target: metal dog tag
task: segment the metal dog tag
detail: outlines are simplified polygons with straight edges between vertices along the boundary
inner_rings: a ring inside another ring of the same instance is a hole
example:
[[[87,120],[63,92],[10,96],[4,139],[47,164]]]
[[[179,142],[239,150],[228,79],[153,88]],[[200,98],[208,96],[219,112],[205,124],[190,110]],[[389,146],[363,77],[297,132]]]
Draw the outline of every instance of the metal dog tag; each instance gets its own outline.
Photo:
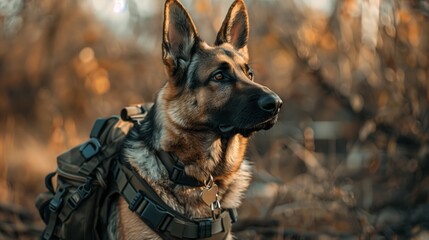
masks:
[[[213,205],[211,204],[217,201],[218,189],[218,187],[214,182],[211,187],[207,188],[204,188],[202,192],[201,193],[201,197],[204,202],[209,206]]]

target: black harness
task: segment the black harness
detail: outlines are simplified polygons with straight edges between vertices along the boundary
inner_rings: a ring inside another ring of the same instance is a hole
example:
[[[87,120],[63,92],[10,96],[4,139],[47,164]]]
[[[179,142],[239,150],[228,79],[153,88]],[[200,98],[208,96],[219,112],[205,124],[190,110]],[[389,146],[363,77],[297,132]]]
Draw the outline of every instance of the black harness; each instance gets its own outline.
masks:
[[[167,171],[168,171],[170,180],[179,185],[183,185],[195,187],[200,187],[205,186],[205,184],[197,179],[193,177],[188,176],[185,172],[183,163],[174,155],[170,153],[162,151],[158,151],[157,154],[158,159],[162,162]]]
[[[224,239],[228,234],[232,224],[237,220],[237,214],[236,209],[230,209],[222,210],[219,216],[215,219],[211,218],[203,219],[191,219],[173,209],[164,202],[156,193],[152,188],[127,162],[117,161],[113,170],[113,175],[117,184],[119,193],[122,195],[129,205],[129,209],[134,212],[150,227],[164,239]]]
[[[218,215],[209,218],[201,219],[192,219],[178,212],[165,203],[152,188],[135,170],[129,163],[119,158],[113,166],[113,176],[117,185],[119,193],[122,195],[129,205],[129,209],[138,215],[149,227],[160,235],[164,239],[211,239],[216,240],[225,239],[230,231],[232,223],[236,222],[238,217],[236,209],[222,209]],[[176,184],[194,187],[202,187],[207,184],[185,174],[183,163],[175,155],[162,151],[158,151],[156,155],[168,171],[170,180]],[[138,106],[128,109],[120,114],[123,120],[132,121],[137,124],[145,116],[143,107]]]

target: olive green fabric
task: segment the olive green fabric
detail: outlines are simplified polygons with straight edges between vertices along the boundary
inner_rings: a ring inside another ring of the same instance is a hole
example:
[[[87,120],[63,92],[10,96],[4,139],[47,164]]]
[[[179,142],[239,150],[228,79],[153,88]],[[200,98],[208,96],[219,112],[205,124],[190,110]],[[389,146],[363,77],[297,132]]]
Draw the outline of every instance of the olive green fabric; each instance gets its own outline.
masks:
[[[125,136],[133,124],[121,120],[116,116],[97,120],[90,135],[90,140],[63,153],[57,157],[58,167],[56,172],[57,178],[57,183],[55,191],[52,186],[52,178],[54,174],[48,175],[45,182],[49,191],[40,194],[36,200],[36,206],[47,226],[42,236],[42,239],[105,239],[100,235],[107,231],[101,227],[106,226],[108,209],[112,196],[116,194],[116,185],[109,174],[111,166],[115,160]]]
[[[173,210],[157,196],[147,183],[143,184],[135,179],[141,179],[136,173],[129,172],[128,168],[122,168],[126,172],[135,176],[125,176],[121,178],[119,175],[122,163],[117,156],[122,146],[123,140],[134,123],[120,120],[118,116],[113,117],[96,119],[88,141],[65,152],[57,157],[58,166],[56,171],[47,175],[44,181],[48,191],[40,194],[36,200],[36,205],[43,220],[47,225],[41,237],[43,239],[75,239],[90,240],[107,239],[107,231],[109,212],[113,201],[121,194],[129,204],[136,194],[126,194],[131,191],[123,191],[124,187],[120,183],[128,184],[133,193],[140,192],[147,196],[150,202],[154,201],[155,205],[151,205],[152,213],[157,216],[138,214],[150,226],[152,222],[152,217],[159,217],[167,214],[174,217],[162,232],[158,232],[162,238],[169,239],[223,239],[230,233],[231,223],[236,221],[237,215],[235,209],[225,209],[216,220],[193,220]],[[136,106],[140,114],[124,118],[137,123],[146,116],[141,112],[146,112],[152,105]],[[54,189],[52,178],[57,174],[57,183]],[[159,229],[151,227],[155,232]],[[165,209],[159,213],[159,208]]]

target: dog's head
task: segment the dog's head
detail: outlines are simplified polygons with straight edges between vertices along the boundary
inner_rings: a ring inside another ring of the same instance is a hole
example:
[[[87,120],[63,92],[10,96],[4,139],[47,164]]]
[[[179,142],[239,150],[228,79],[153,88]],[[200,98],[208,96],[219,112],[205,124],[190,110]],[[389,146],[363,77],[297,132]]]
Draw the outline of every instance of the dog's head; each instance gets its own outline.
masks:
[[[179,127],[191,130],[209,130],[225,136],[230,136],[237,133],[247,136],[256,131],[271,128],[276,121],[282,102],[278,95],[266,87],[254,82],[254,73],[249,64],[249,59],[247,47],[249,32],[249,24],[246,6],[242,0],[237,0],[232,4],[218,33],[213,47],[209,45],[200,39],[196,28],[190,16],[181,3],[174,0],[167,0],[165,4],[162,52],[163,59],[169,79],[163,90],[164,109],[169,119]]]

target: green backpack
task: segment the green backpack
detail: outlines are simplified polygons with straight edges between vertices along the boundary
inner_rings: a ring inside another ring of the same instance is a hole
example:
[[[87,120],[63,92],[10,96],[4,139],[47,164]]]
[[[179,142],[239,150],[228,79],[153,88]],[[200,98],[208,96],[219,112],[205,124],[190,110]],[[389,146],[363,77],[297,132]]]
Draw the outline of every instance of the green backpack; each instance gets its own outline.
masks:
[[[90,134],[90,139],[82,144],[70,149],[57,157],[58,167],[56,171],[49,174],[45,177],[45,184],[48,191],[40,194],[36,200],[36,205],[43,220],[47,225],[42,235],[42,239],[102,239],[106,238],[98,234],[107,232],[101,227],[107,225],[108,211],[113,195],[117,194],[116,186],[110,172],[112,164],[117,157],[125,135],[134,124],[130,123],[136,119],[142,119],[147,111],[146,107],[137,106],[124,109],[121,113],[123,118],[130,121],[122,121],[118,116],[96,119]],[[57,185],[54,190],[52,179],[57,174]]]
[[[40,194],[36,200],[36,205],[46,226],[41,239],[107,239],[107,228],[109,217],[109,208],[118,196],[122,196],[127,202],[131,211],[136,213],[143,221],[164,239],[205,239],[215,240],[224,239],[229,233],[232,223],[237,221],[237,209],[222,209],[217,216],[210,219],[192,219],[176,211],[163,201],[146,181],[125,161],[119,158],[119,154],[124,138],[132,126],[143,120],[151,105],[139,106],[125,108],[121,113],[123,121],[117,116],[106,118],[97,119],[93,127],[88,141],[63,153],[57,158],[58,166],[57,170],[47,175],[44,181],[48,191]],[[190,178],[184,172],[183,166],[166,152],[159,152],[159,158],[170,173],[170,179],[176,184],[182,184],[194,186],[189,184]],[[55,190],[51,179],[57,174],[57,185]]]

